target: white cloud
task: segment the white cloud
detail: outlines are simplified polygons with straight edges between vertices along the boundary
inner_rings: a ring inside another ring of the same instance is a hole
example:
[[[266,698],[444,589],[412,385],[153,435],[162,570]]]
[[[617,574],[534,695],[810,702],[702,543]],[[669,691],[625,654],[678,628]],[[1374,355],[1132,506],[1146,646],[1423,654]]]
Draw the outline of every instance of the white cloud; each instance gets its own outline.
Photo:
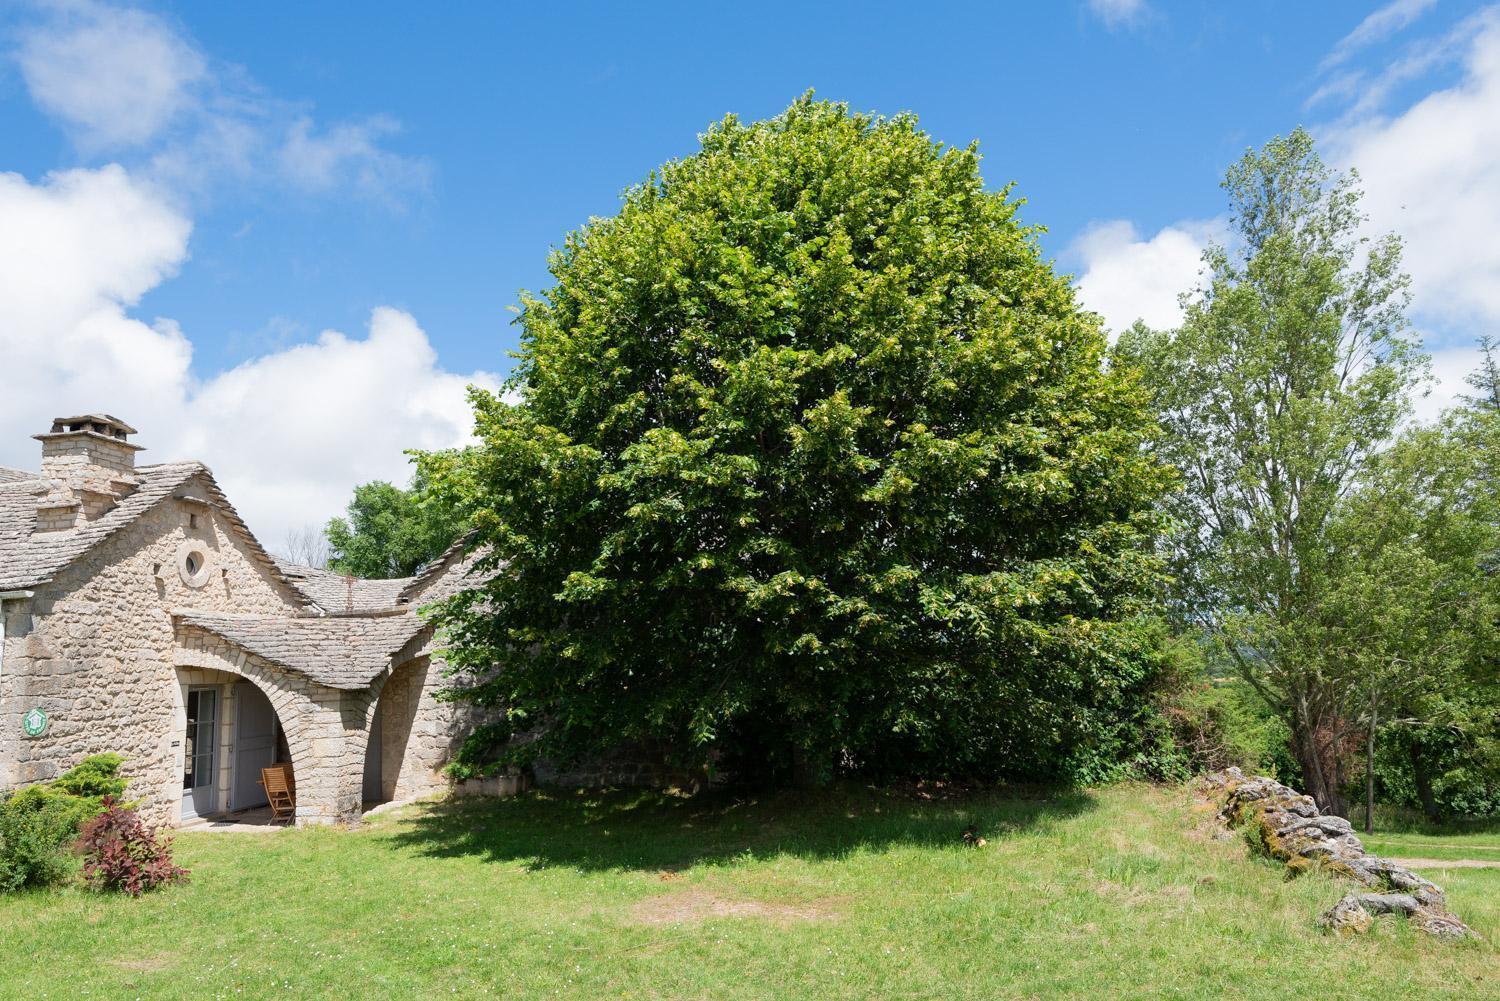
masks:
[[[40,108],[63,121],[82,145],[91,148],[107,148],[140,144],[155,137],[193,101],[189,89],[207,75],[206,60],[159,18],[143,11],[82,4],[55,6],[51,21],[24,29],[17,57],[30,95]]]
[[[1404,266],[1413,281],[1412,315],[1433,358],[1434,387],[1417,404],[1418,419],[1430,419],[1465,392],[1464,378],[1477,364],[1476,337],[1500,330],[1500,180],[1500,8],[1489,7],[1445,33],[1412,41],[1371,76],[1355,69],[1324,85],[1315,99],[1336,98],[1346,102],[1335,123],[1317,128],[1326,158],[1339,169],[1358,168],[1372,233],[1396,231],[1405,243]],[[1129,221],[1098,223],[1073,242],[1064,256],[1081,262],[1078,290],[1084,305],[1101,313],[1115,333],[1140,316],[1153,326],[1172,327],[1181,319],[1175,294],[1193,286],[1201,248],[1212,239],[1222,240],[1222,223],[1179,223],[1144,238]],[[1431,4],[1388,4],[1347,37],[1325,65],[1340,63],[1349,53],[1401,29]],[[1397,89],[1448,65],[1458,67],[1458,79],[1391,113],[1381,110]]]
[[[1351,32],[1338,42],[1322,64],[1325,69],[1340,64],[1362,49],[1390,37],[1416,20],[1436,4],[1436,0],[1394,0],[1365,17]]]
[[[319,125],[300,106],[268,96],[239,67],[216,65],[167,20],[143,11],[87,0],[46,5],[38,17],[20,31],[20,44],[15,56],[29,94],[40,109],[59,121],[83,153],[140,157],[139,169],[180,193],[192,193],[222,182],[280,184],[316,193],[344,190],[391,204],[427,189],[432,168],[427,159],[399,154],[381,144],[399,131],[399,124],[385,116]]]
[[[1094,224],[1070,245],[1066,255],[1081,262],[1082,273],[1076,284],[1083,306],[1101,314],[1111,334],[1117,334],[1138,319],[1159,330],[1179,325],[1182,314],[1177,298],[1194,287],[1200,268],[1202,251],[1209,243],[1222,237],[1222,222],[1185,221],[1166,227],[1144,240],[1130,221],[1117,220]]]
[[[36,469],[39,455],[30,435],[64,412],[107,410],[139,427],[148,462],[197,457],[209,464],[263,543],[277,549],[290,529],[321,523],[344,507],[354,484],[376,478],[403,481],[410,473],[401,449],[446,447],[464,442],[471,430],[463,389],[470,381],[495,389],[501,380],[491,373],[455,374],[441,368],[429,339],[410,315],[384,307],[373,312],[368,335],[361,340],[328,330],[314,342],[266,354],[204,381],[191,374],[192,344],[174,322],[162,319],[149,326],[128,313],[143,294],[173,274],[186,256],[190,222],[157,190],[112,166],[54,174],[35,184],[13,173],[0,179],[0,318],[0,464]]]
[[[1456,84],[1430,93],[1397,115],[1361,114],[1325,130],[1327,150],[1334,163],[1359,169],[1366,194],[1365,206],[1375,230],[1395,230],[1406,242],[1405,266],[1413,278],[1415,314],[1428,323],[1482,332],[1500,327],[1500,208],[1500,16],[1489,10],[1464,24],[1456,52],[1463,74]]]
[[[1414,400],[1414,421],[1431,423],[1445,410],[1459,403],[1461,397],[1474,392],[1466,381],[1468,376],[1479,369],[1482,356],[1478,345],[1476,343],[1437,350],[1431,353],[1431,374],[1434,380],[1425,389],[1425,394]]]
[[[1088,8],[1093,15],[1098,18],[1111,30],[1123,27],[1132,27],[1140,23],[1152,12],[1145,0],[1088,0]]]
[[[345,183],[371,198],[384,198],[390,193],[426,188],[430,171],[426,162],[395,155],[380,147],[379,139],[400,132],[400,124],[387,116],[375,116],[365,121],[338,124],[320,132],[310,118],[303,116],[289,126],[285,140],[278,153],[280,167],[289,181],[309,191],[330,191]]]
[[[126,309],[151,288],[172,274],[186,256],[190,223],[148,188],[133,181],[120,167],[109,167],[96,171],[77,170],[56,174],[37,186],[14,174],[0,175],[0,283],[0,363],[4,391],[0,393],[0,426],[5,430],[0,462],[35,468],[29,438],[51,414],[40,413],[99,398],[117,401],[143,423],[163,422],[173,412],[168,402],[187,382],[192,348],[171,324],[149,325],[127,315]]]

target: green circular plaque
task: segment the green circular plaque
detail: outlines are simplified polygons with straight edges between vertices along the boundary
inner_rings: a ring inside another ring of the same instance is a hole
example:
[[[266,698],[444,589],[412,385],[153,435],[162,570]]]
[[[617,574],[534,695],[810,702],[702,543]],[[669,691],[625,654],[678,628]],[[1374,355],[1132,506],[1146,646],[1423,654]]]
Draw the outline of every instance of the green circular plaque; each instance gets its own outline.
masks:
[[[45,731],[47,724],[47,715],[39,708],[33,708],[23,715],[22,720],[23,731],[27,736],[34,737],[39,736]]]

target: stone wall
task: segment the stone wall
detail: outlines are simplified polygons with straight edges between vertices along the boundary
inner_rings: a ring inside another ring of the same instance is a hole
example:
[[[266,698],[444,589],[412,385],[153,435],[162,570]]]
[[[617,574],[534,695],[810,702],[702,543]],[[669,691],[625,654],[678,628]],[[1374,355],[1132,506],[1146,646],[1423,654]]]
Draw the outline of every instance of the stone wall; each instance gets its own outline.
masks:
[[[25,601],[5,601],[5,638],[0,670],[0,783],[9,786],[50,779],[91,754],[113,751],[126,755],[124,771],[151,822],[171,824],[179,820],[182,766],[180,685],[173,660],[174,632],[170,609],[179,608],[289,615],[301,605],[298,597],[251,554],[233,528],[208,505],[168,498],[114,535]],[[178,573],[177,552],[188,541],[196,542],[208,557],[208,573],[200,587],[189,586]],[[46,731],[37,738],[24,737],[18,725],[22,714],[36,706],[50,718]]]
[[[441,659],[421,655],[396,668],[385,682],[380,694],[382,730],[380,746],[381,754],[382,796],[388,800],[402,800],[431,794],[447,789],[448,781],[442,770],[469,731],[472,713],[452,702],[439,701],[435,696],[448,682]]]
[[[620,745],[605,753],[565,766],[546,758],[536,760],[531,769],[537,785],[564,788],[596,788],[615,787],[660,789],[673,787],[695,789],[704,784],[704,775],[685,772],[668,764],[663,748],[640,743]]]
[[[1335,932],[1367,932],[1378,914],[1399,913],[1411,918],[1419,929],[1437,937],[1452,939],[1469,937],[1473,934],[1465,924],[1447,910],[1444,892],[1435,884],[1395,863],[1367,853],[1346,818],[1322,814],[1313,799],[1267,777],[1248,778],[1236,767],[1204,778],[1204,791],[1218,806],[1220,819],[1229,827],[1243,830],[1254,849],[1286,864],[1291,875],[1315,869],[1352,879],[1373,892],[1348,893],[1321,918],[1321,925]]]

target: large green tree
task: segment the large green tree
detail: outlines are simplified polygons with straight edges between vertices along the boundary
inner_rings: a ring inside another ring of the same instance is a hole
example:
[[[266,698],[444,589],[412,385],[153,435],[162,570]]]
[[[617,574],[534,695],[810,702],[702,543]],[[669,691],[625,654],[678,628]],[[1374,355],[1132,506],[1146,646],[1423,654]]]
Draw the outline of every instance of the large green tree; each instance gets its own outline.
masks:
[[[1384,783],[1405,791],[1430,818],[1444,810],[1495,812],[1500,802],[1500,640],[1500,403],[1500,374],[1491,340],[1484,339],[1480,366],[1470,378],[1473,394],[1434,425],[1410,429],[1384,459],[1370,486],[1357,498],[1353,514],[1367,526],[1359,535],[1363,551],[1388,544],[1419,552],[1425,565],[1400,567],[1398,590],[1412,595],[1406,602],[1382,601],[1372,617],[1376,621],[1409,614],[1402,606],[1428,609],[1417,622],[1395,631],[1391,642],[1372,644],[1368,653],[1402,652],[1399,682],[1410,690],[1416,678],[1426,682],[1394,703],[1387,715],[1411,724],[1391,731],[1393,752],[1379,775]]]
[[[1409,412],[1409,396],[1425,365],[1404,317],[1409,292],[1396,236],[1367,236],[1356,175],[1334,173],[1320,160],[1311,137],[1301,129],[1245,154],[1225,175],[1233,237],[1205,252],[1202,285],[1185,299],[1185,321],[1176,332],[1155,333],[1138,326],[1122,338],[1117,357],[1147,372],[1165,433],[1160,454],[1183,473],[1183,488],[1168,501],[1177,530],[1172,553],[1180,614],[1218,640],[1221,652],[1290,724],[1296,756],[1310,791],[1324,809],[1344,814],[1350,679],[1342,670],[1331,673],[1312,616],[1328,602],[1341,570],[1340,515]]]
[[[769,122],[721,121],[701,137],[701,149],[626,192],[620,212],[574,231],[549,262],[555,285],[525,302],[515,380],[522,405],[474,389],[480,447],[423,460],[437,488],[466,501],[494,579],[440,608],[454,664],[475,674],[470,695],[507,713],[485,740],[545,722],[544,738],[523,753],[590,751],[631,738],[661,741],[688,763],[720,751],[732,761],[817,778],[839,766],[1074,775],[1118,754],[1156,663],[1135,617],[1159,578],[1149,539],[1165,475],[1141,446],[1152,430],[1144,399],[1124,369],[1108,370],[1101,328],[1045,260],[1008,192],[985,190],[976,148],[936,144],[909,114],[883,120],[806,97]]]
[[[367,579],[386,579],[410,576],[422,565],[440,556],[463,532],[463,521],[453,508],[430,491],[420,470],[406,490],[384,481],[374,481],[357,486],[344,516],[331,519],[325,530],[330,552],[329,569]]]

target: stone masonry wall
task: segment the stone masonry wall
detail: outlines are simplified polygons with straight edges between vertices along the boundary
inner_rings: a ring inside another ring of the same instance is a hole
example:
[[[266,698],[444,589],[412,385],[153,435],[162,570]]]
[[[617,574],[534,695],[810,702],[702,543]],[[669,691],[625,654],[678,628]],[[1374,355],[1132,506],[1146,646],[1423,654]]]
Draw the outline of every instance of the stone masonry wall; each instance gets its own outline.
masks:
[[[397,667],[381,689],[381,753],[382,795],[390,801],[434,794],[447,788],[448,781],[442,770],[472,728],[473,711],[451,702],[437,700],[436,694],[451,682],[444,674],[444,664],[441,659],[423,655]]]
[[[232,528],[213,509],[202,504],[168,499],[107,540],[26,601],[5,601],[3,659],[0,663],[0,783],[9,786],[50,779],[90,754],[113,751],[126,755],[124,771],[151,822],[173,824],[179,820],[182,765],[180,684],[173,658],[174,632],[169,610],[180,607],[219,611],[290,614],[300,606],[294,594],[250,554]],[[176,567],[179,547],[190,539],[200,544],[208,557],[207,581],[197,588],[185,584]],[[50,718],[46,731],[37,738],[24,737],[18,724],[23,713],[36,706]]]
[[[1371,929],[1377,914],[1404,914],[1421,930],[1440,939],[1462,939],[1474,933],[1447,909],[1444,891],[1429,880],[1390,860],[1368,854],[1347,819],[1321,813],[1313,799],[1267,777],[1247,777],[1236,767],[1202,777],[1201,789],[1218,808],[1218,817],[1229,827],[1245,830],[1247,841],[1256,852],[1285,863],[1291,876],[1317,868],[1330,875],[1345,877],[1362,885],[1368,891],[1347,893],[1319,920],[1324,928],[1340,933],[1362,933]]]

